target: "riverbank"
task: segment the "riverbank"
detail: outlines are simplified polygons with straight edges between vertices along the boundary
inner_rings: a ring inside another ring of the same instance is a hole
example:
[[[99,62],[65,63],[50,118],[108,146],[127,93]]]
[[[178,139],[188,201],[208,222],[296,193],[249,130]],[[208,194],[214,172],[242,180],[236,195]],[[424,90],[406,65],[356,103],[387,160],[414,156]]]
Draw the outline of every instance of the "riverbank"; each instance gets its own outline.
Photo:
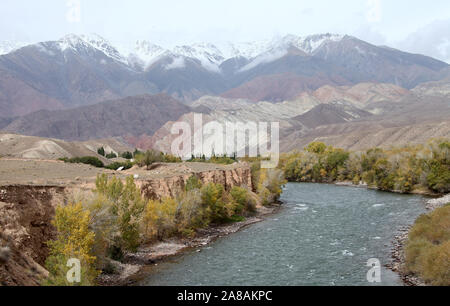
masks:
[[[384,266],[397,274],[398,274],[406,286],[425,286],[425,282],[418,277],[405,272],[404,266],[405,264],[405,249],[411,227],[411,226],[400,229],[392,242],[392,249],[391,254],[392,258],[392,262]]]
[[[182,254],[190,250],[206,246],[220,238],[233,234],[253,224],[264,221],[265,217],[275,214],[281,209],[283,203],[279,202],[265,207],[260,207],[254,216],[248,218],[244,221],[230,224],[215,226],[199,230],[197,234],[194,238],[174,238],[159,242],[155,244],[143,246],[135,253],[131,253],[125,254],[123,263],[113,262],[115,273],[107,275],[108,274],[101,275],[98,280],[99,286],[131,286],[137,283],[150,273],[152,268],[165,261]]]
[[[406,246],[408,242],[408,237],[412,226],[401,229],[392,242],[393,246],[391,254],[393,259],[392,263],[386,265],[386,267],[399,274],[405,285],[410,286],[424,286],[427,284],[421,278],[406,271],[405,266],[406,259],[405,252]],[[428,200],[426,204],[426,209],[431,212],[445,205],[450,202],[450,194],[445,195],[439,198]]]
[[[353,182],[347,181],[340,181],[332,183],[331,184],[344,187],[349,187],[364,188],[374,190],[383,191],[392,193],[405,194],[409,194],[426,196],[433,197],[438,197],[442,196],[442,194],[433,192],[428,190],[414,190],[409,192],[405,192],[398,190],[383,190],[377,187],[372,187],[370,186],[366,183],[362,182],[359,184],[354,184]]]

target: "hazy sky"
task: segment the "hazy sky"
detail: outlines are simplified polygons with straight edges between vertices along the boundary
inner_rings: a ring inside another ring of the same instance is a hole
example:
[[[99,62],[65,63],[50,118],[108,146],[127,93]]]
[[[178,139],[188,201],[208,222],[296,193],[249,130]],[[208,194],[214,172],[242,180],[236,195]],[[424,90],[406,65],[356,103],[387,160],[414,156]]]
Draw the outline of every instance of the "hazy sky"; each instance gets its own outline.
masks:
[[[450,0],[314,0],[184,0],[84,0],[0,0],[0,40],[16,40],[31,42],[57,39],[69,33],[96,33],[117,44],[129,44],[138,39],[146,39],[166,47],[178,44],[206,41],[210,42],[263,40],[287,34],[304,35],[327,32],[353,35],[375,44],[383,44],[409,51],[426,54],[450,62]]]

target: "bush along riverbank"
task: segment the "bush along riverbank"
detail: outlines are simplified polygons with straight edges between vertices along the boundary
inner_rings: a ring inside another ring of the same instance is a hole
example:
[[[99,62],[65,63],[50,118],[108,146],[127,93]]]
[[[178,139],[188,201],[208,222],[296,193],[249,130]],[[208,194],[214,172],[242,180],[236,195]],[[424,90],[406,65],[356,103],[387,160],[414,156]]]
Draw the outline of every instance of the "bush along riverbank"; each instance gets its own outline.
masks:
[[[295,182],[333,183],[349,181],[356,185],[362,184],[385,191],[406,193],[441,194],[450,192],[450,142],[442,140],[433,140],[424,145],[411,146],[399,148],[385,149],[376,148],[363,152],[351,152],[329,146],[319,142],[311,143],[305,150],[284,154],[281,159],[280,167],[285,173],[286,178],[290,181]]]
[[[431,212],[418,218],[409,233],[407,242],[405,246],[405,273],[410,274],[417,275],[428,284],[439,286],[450,286],[450,203],[442,207],[438,208]]]
[[[449,204],[437,206],[433,205],[432,211],[419,217],[413,226],[396,236],[394,243],[393,256],[394,262],[387,267],[398,273],[406,284],[412,286],[432,285],[441,286],[450,286],[450,202]],[[447,199],[444,196],[442,200]]]
[[[247,225],[260,221],[262,215],[273,212],[271,204],[277,202],[281,194],[282,186],[285,182],[281,171],[276,169],[261,169],[256,161],[252,167],[252,179],[255,190],[251,190],[245,186],[236,186],[227,191],[221,184],[210,183],[203,185],[197,176],[193,175],[187,182],[184,190],[176,197],[159,200],[145,199],[131,176],[124,182],[115,177],[99,176],[96,181],[96,189],[92,192],[74,194],[67,205],[62,205],[57,208],[53,224],[57,230],[57,239],[48,242],[50,254],[45,263],[50,276],[41,283],[45,285],[120,285],[125,284],[147,265],[176,254],[187,248],[206,244],[218,237],[234,232]],[[80,259],[82,270],[82,283],[72,284],[66,280],[67,263],[70,258]]]

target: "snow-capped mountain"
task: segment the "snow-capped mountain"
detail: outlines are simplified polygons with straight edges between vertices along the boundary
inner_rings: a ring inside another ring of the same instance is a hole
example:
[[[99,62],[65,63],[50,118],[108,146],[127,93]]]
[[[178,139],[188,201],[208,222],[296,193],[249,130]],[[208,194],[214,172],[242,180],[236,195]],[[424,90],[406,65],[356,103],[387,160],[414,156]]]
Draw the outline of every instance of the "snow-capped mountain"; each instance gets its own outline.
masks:
[[[210,43],[197,43],[190,45],[177,46],[171,49],[167,49],[144,40],[137,41],[134,47],[131,51],[125,51],[124,57],[128,58],[133,66],[138,62],[144,69],[148,67],[162,56],[170,56],[174,58],[178,58],[183,57],[198,60],[205,69],[215,72],[220,72],[220,65],[228,59],[241,57],[249,60],[253,60],[266,54],[274,53],[281,54],[292,46],[308,54],[313,54],[319,47],[328,42],[341,40],[344,36],[333,34],[322,34],[303,37],[292,35],[288,35],[281,38],[277,38],[270,40],[249,42],[233,43],[228,42],[215,45]]]
[[[391,83],[407,88],[412,88],[425,81],[436,81],[448,76],[450,65],[428,57],[376,46],[353,37],[330,34],[324,34],[302,37],[290,35],[266,41],[242,43],[198,43],[170,48],[156,45],[148,41],[139,41],[130,46],[118,46],[97,35],[78,35],[70,34],[58,40],[34,44],[0,56],[0,88],[0,116],[16,116],[35,110],[93,104],[102,101],[143,94],[166,93],[182,101],[191,102],[205,95],[218,95],[228,98],[278,102],[294,99],[306,90],[314,90],[325,85],[350,85],[363,82]],[[30,96],[34,98],[30,106]]]
[[[246,59],[250,59],[254,58],[263,53],[269,51],[271,44],[271,40],[265,40],[263,41],[244,42],[236,43],[230,43],[226,44],[223,48],[228,59],[235,57],[242,57]]]
[[[27,43],[20,42],[16,41],[2,41],[4,42],[0,42],[0,55],[2,55],[7,54],[16,50],[27,45]]]
[[[100,51],[112,59],[123,63],[128,65],[128,62],[114,46],[102,37],[96,34],[85,35],[81,35],[69,34],[59,40],[55,42],[56,46],[62,51],[70,50],[77,51],[87,50],[93,48]]]
[[[166,49],[160,46],[144,40],[140,40],[135,43],[134,48],[127,52],[125,47],[121,49],[124,50],[125,54],[129,61],[131,66],[140,66],[140,68],[145,70],[147,68],[164,56],[179,60],[183,58],[188,58],[198,60],[205,69],[216,72],[220,72],[220,64],[227,59],[220,49],[215,46],[215,45],[207,43],[198,43],[190,45],[177,46],[171,49]]]
[[[289,47],[294,47],[310,55],[314,54],[314,52],[325,44],[329,42],[338,42],[342,40],[345,36],[336,34],[332,34],[326,33],[328,34],[324,34],[312,35],[304,37],[300,37],[293,35],[287,35],[281,39],[280,44]]]
[[[128,60],[129,65],[133,67],[138,69],[143,70],[150,66],[161,57],[169,51],[160,46],[153,44],[148,41],[144,40],[138,40],[132,48],[123,47],[123,46],[119,49],[122,53]]]
[[[178,56],[181,56],[189,58],[193,58],[199,60],[203,67],[209,70],[219,72],[220,70],[219,66],[226,59],[222,51],[218,49],[215,45],[208,43],[199,43],[188,46],[177,46],[171,51]]]

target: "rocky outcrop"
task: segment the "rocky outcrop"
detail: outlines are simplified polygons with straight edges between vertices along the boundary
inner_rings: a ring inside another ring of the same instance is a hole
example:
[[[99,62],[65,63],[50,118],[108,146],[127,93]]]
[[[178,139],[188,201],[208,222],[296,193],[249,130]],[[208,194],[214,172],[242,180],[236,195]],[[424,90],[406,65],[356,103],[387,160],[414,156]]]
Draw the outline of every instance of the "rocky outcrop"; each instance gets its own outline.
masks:
[[[161,199],[167,197],[175,197],[183,191],[189,178],[195,174],[203,184],[214,183],[223,185],[227,191],[236,186],[245,186],[251,189],[253,187],[251,177],[251,172],[250,168],[247,164],[243,164],[241,167],[237,167],[230,169],[206,171],[202,172],[185,174],[166,178],[141,180],[138,184],[140,185],[142,192],[148,199]]]

